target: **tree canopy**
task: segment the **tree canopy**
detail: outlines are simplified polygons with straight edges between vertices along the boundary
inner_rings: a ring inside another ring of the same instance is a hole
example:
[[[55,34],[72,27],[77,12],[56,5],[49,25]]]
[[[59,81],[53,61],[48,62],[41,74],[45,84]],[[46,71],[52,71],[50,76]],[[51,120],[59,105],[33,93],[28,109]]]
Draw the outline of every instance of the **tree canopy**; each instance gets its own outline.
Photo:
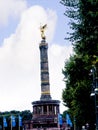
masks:
[[[69,37],[65,38],[65,39],[70,41],[72,43],[74,51],[74,54],[70,56],[70,57],[65,64],[64,68],[62,72],[63,72],[65,79],[66,88],[63,90],[62,97],[63,101],[68,108],[72,118],[75,117],[76,119],[77,126],[81,127],[81,126],[87,124],[85,123],[89,123],[90,127],[90,129],[94,129],[93,126],[95,123],[94,100],[90,97],[91,89],[92,79],[89,74],[92,67],[93,66],[97,67],[96,68],[96,72],[98,75],[98,0],[61,0],[61,2],[67,9],[68,10],[64,13],[69,19],[70,17],[70,28],[72,29],[72,33],[69,33]]]

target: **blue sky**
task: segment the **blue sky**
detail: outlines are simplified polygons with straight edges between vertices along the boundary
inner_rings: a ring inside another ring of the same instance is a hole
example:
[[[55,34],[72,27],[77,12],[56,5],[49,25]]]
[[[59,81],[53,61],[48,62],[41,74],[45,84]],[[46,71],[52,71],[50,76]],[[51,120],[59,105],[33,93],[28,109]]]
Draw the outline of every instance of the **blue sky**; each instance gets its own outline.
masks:
[[[64,14],[65,10],[65,6],[60,3],[60,0],[48,0],[50,1],[44,0],[35,0],[31,1],[33,0],[28,0],[28,4],[29,6],[33,5],[37,5],[35,4],[43,6],[45,9],[50,8],[56,11],[58,17],[56,30],[55,31],[54,39],[53,40],[57,43],[63,44],[67,44],[67,43],[64,39],[68,30],[69,30],[69,26],[67,25],[68,23],[68,17],[66,20],[66,16]]]
[[[35,101],[40,99],[40,88],[41,90],[40,83],[40,63],[39,48],[39,44],[41,40],[40,28],[40,24],[42,25],[47,24],[47,28],[45,32],[47,43],[48,41],[49,47],[48,52],[49,62],[50,84],[51,95],[53,99],[57,99],[61,101],[60,109],[62,113],[66,109],[62,103],[62,91],[65,87],[65,83],[63,82],[63,78],[62,69],[64,66],[65,61],[69,58],[70,54],[72,54],[72,47],[70,43],[64,39],[68,31],[69,31],[68,20],[64,15],[65,7],[59,3],[59,0],[22,0],[0,0],[0,35],[1,33],[0,40],[0,95],[0,102],[1,106],[0,111],[19,110],[23,110],[28,109],[32,111],[32,107],[31,102]]]
[[[66,36],[67,31],[70,31],[68,24],[68,22],[69,22],[67,17],[64,14],[65,10],[65,6],[60,3],[60,0],[53,0],[55,1],[49,0],[50,1],[44,0],[28,0],[26,1],[27,3],[27,7],[30,7],[35,5],[39,5],[45,8],[45,9],[49,8],[55,11],[56,11],[58,18],[57,23],[53,40],[57,43],[64,44],[70,44],[65,40],[64,39]],[[2,35],[1,34],[0,40],[0,44],[1,46],[4,38],[5,37],[7,37],[16,30],[14,29],[16,28],[19,21],[17,20],[20,20],[16,18],[16,19],[11,16],[9,16],[7,25],[3,26],[0,26],[0,31]]]

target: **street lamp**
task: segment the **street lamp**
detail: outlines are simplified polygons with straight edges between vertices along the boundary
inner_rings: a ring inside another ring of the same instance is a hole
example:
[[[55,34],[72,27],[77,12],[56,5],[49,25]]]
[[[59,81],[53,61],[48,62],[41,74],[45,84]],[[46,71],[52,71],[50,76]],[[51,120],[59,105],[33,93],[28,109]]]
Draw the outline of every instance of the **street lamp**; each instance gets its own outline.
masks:
[[[91,70],[91,73],[93,77],[92,88],[93,91],[92,92],[90,95],[90,96],[94,96],[95,102],[95,106],[96,120],[96,130],[98,130],[98,79],[95,65]]]

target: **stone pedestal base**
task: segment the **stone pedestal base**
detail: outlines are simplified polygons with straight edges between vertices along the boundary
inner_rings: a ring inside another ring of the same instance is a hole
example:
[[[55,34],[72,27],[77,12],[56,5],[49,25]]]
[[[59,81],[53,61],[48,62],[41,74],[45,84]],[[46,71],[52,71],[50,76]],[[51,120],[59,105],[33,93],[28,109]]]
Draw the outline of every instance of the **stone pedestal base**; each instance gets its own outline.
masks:
[[[53,127],[52,128],[56,127],[57,129],[58,125],[58,120],[59,106],[60,101],[58,100],[38,100],[40,101],[36,101],[32,102],[33,108],[33,115],[32,120],[33,124],[33,128],[49,128]]]

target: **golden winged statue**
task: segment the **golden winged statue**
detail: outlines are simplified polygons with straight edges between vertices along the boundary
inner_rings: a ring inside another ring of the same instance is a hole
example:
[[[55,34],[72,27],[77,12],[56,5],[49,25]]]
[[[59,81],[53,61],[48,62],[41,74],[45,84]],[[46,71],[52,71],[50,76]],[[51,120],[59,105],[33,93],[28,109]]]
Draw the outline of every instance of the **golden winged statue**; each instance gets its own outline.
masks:
[[[47,26],[47,24],[46,24],[42,26],[40,26],[41,35],[42,39],[46,39],[45,33],[44,33]]]

